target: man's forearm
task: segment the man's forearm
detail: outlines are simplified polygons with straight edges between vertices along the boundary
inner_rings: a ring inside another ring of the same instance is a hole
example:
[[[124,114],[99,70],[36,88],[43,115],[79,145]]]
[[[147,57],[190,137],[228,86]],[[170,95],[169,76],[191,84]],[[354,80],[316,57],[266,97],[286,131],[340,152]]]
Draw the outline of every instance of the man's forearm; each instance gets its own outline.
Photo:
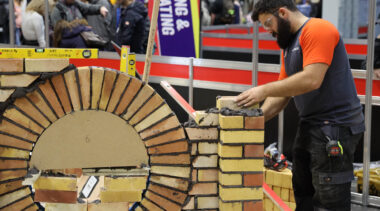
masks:
[[[267,121],[273,118],[274,117],[281,111],[285,108],[288,103],[290,99],[289,97],[268,97],[264,102],[264,103],[261,107],[262,111],[263,110],[265,121]]]

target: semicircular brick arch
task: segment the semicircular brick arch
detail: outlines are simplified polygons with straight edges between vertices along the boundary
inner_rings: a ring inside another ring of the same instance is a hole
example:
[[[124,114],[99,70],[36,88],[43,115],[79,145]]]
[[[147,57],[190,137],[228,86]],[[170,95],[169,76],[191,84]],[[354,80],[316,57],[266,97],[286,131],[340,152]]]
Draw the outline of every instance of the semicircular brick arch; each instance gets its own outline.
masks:
[[[135,129],[143,141],[149,155],[150,173],[147,189],[139,206],[151,210],[180,210],[186,201],[189,185],[191,172],[190,159],[190,148],[184,131],[177,118],[163,99],[148,85],[135,78],[131,77],[126,74],[108,69],[91,67],[82,67],[82,68],[66,70],[49,78],[44,79],[32,85],[34,89],[16,98],[4,111],[0,125],[0,207],[9,210],[20,210],[26,208],[33,210],[35,206],[32,196],[31,187],[22,185],[23,179],[26,175],[30,159],[33,154],[33,148],[44,131],[57,120],[73,112],[87,110],[97,110],[109,112],[120,117]]]

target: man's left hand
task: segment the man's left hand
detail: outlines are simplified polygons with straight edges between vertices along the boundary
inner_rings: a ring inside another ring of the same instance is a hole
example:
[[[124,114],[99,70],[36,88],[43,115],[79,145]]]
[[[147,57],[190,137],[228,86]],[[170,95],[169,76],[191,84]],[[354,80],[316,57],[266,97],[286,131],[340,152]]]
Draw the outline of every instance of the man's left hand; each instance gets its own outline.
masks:
[[[245,91],[239,95],[238,95],[236,99],[236,103],[240,106],[248,107],[252,105],[256,104],[262,101],[267,97],[264,92],[264,90],[262,86],[257,86],[259,87],[254,87],[250,89]]]
[[[103,17],[106,17],[109,11],[108,10],[106,7],[102,6],[100,9],[100,12]]]

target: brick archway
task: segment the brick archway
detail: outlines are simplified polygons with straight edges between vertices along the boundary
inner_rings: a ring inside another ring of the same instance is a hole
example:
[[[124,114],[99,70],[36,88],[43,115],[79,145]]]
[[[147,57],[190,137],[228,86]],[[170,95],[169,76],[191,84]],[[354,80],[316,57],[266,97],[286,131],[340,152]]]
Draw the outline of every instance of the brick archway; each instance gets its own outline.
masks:
[[[150,180],[140,206],[150,210],[180,210],[186,200],[191,172],[190,159],[190,148],[184,131],[177,118],[162,98],[148,85],[135,78],[131,77],[126,74],[103,68],[84,67],[76,69],[68,69],[51,77],[47,77],[32,85],[30,90],[15,98],[13,102],[4,111],[0,125],[0,199],[0,208],[7,208],[11,210],[19,210],[29,207],[32,211],[34,204],[30,187],[21,184],[26,175],[30,159],[33,154],[33,148],[46,129],[59,119],[70,113],[87,110],[97,110],[111,113],[121,118],[133,127],[143,141],[149,156],[150,174]]]

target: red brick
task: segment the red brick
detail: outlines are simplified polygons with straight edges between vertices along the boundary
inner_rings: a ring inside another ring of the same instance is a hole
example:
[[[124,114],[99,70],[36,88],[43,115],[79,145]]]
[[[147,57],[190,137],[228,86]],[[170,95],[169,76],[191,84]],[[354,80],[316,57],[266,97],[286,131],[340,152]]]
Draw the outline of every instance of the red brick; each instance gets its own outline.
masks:
[[[168,118],[150,128],[140,133],[140,137],[143,139],[147,138],[148,137],[153,136],[160,133],[173,128],[180,126],[180,124],[176,116],[172,116]]]
[[[128,120],[131,125],[137,124],[139,122],[145,117],[151,113],[163,103],[163,99],[156,93],[152,98],[150,98],[148,102],[142,106],[142,108],[129,120]]]
[[[190,164],[190,155],[188,154],[180,154],[178,155],[172,155],[154,156],[150,156],[150,160],[151,164]]]
[[[142,86],[142,82],[134,78],[131,78],[131,80],[127,88],[127,89],[121,99],[119,104],[116,109],[114,113],[118,115],[120,115],[127,107],[131,102],[131,101],[137,93],[141,86]]]
[[[244,207],[244,211],[250,211],[263,210],[263,202],[261,201],[245,201],[243,205]]]
[[[264,116],[260,116],[258,117],[244,117],[245,125],[245,129],[264,129],[265,123]]]
[[[57,118],[46,102],[44,100],[40,94],[36,91],[30,93],[28,93],[27,96],[41,111],[51,122],[53,122],[57,120]]]
[[[47,100],[52,107],[59,118],[65,115],[61,105],[52,87],[48,81],[47,80],[44,84],[40,84],[39,87]]]
[[[81,100],[79,96],[77,81],[76,75],[74,70],[72,70],[65,73],[64,76],[69,93],[72,105],[74,110],[77,111],[81,110]]]
[[[1,134],[0,135],[0,145],[7,146],[15,147],[18,148],[22,149],[31,150],[33,149],[33,144],[13,137]]]
[[[106,110],[109,100],[111,96],[112,89],[114,85],[117,74],[115,71],[107,70],[105,72],[104,79],[101,96],[99,104],[99,109],[104,110]]]
[[[217,188],[217,183],[197,183],[193,185],[191,191],[190,189],[189,195],[209,195],[216,194],[218,193]]]
[[[0,125],[0,131],[22,138],[35,142],[37,140],[38,136],[34,134],[11,123],[3,119]]]
[[[246,188],[247,187],[262,186],[263,184],[263,173],[259,173],[261,174],[244,174],[243,177],[243,184]]]
[[[19,75],[2,75],[0,76],[1,80],[1,87],[27,87],[32,83],[40,76],[37,75],[21,74]]]
[[[245,145],[244,148],[244,157],[263,157],[264,155],[264,145],[260,144],[261,145]]]
[[[25,198],[2,209],[2,211],[11,211],[22,210],[30,205],[34,203],[34,202],[31,196],[30,196],[26,198]]]
[[[148,148],[148,153],[149,155],[154,154],[160,154],[173,153],[177,153],[184,152],[188,151],[188,142],[186,141],[182,141],[178,142],[162,145]]]
[[[185,202],[187,195],[181,192],[170,189],[160,186],[152,184],[149,184],[148,190],[150,190],[161,195],[166,197],[181,204],[182,204]]]
[[[77,192],[75,191],[64,191],[48,190],[44,190],[36,189],[35,191],[34,200],[38,202],[44,202],[63,203],[76,203],[77,201]]]
[[[23,180],[21,179],[19,180],[13,181],[5,183],[0,184],[0,195],[1,195],[8,192],[18,189],[23,186],[22,183]]]
[[[9,171],[0,171],[0,181],[4,181],[8,180],[21,178],[26,176],[27,172],[27,170],[11,170]]]
[[[66,86],[64,80],[63,75],[58,75],[51,78],[51,81],[54,87],[61,102],[63,107],[66,114],[70,113],[72,110],[71,102],[70,101]]]
[[[23,72],[24,63],[24,59],[21,59],[11,58],[9,59],[0,59],[0,72]]]
[[[33,121],[29,118],[16,109],[14,108],[10,108],[6,110],[5,110],[3,114],[3,116],[26,128],[27,128],[36,133],[42,134],[41,133],[43,132],[44,128],[40,126]]]
[[[94,109],[98,109],[98,107],[100,99],[102,87],[104,75],[105,72],[103,68],[92,68],[92,89],[91,108]]]
[[[23,160],[1,160],[0,158],[0,169],[10,169],[23,168],[27,168],[27,161]]]
[[[161,210],[163,211],[163,209],[162,209],[153,203],[147,200],[148,199],[143,199],[141,203],[143,207],[144,207],[148,210],[161,211]]]
[[[149,199],[159,205],[166,210],[181,210],[181,206],[170,201],[150,191],[148,191],[145,193],[145,197]]]
[[[128,75],[124,74],[119,74],[119,75],[116,81],[114,91],[113,89],[112,95],[110,99],[109,103],[107,107],[107,111],[109,112],[113,112],[117,105],[120,99],[122,94],[130,79],[130,78]]]
[[[177,128],[179,129],[175,130],[162,134],[159,136],[146,140],[144,140],[145,146],[149,147],[152,146],[156,145],[161,144],[172,141],[183,139],[185,138],[185,134],[184,133],[183,128]]]
[[[81,90],[81,95],[82,99],[83,109],[86,110],[90,107],[90,94],[91,86],[90,73],[90,69],[87,67],[79,67],[78,70],[79,81]]]

